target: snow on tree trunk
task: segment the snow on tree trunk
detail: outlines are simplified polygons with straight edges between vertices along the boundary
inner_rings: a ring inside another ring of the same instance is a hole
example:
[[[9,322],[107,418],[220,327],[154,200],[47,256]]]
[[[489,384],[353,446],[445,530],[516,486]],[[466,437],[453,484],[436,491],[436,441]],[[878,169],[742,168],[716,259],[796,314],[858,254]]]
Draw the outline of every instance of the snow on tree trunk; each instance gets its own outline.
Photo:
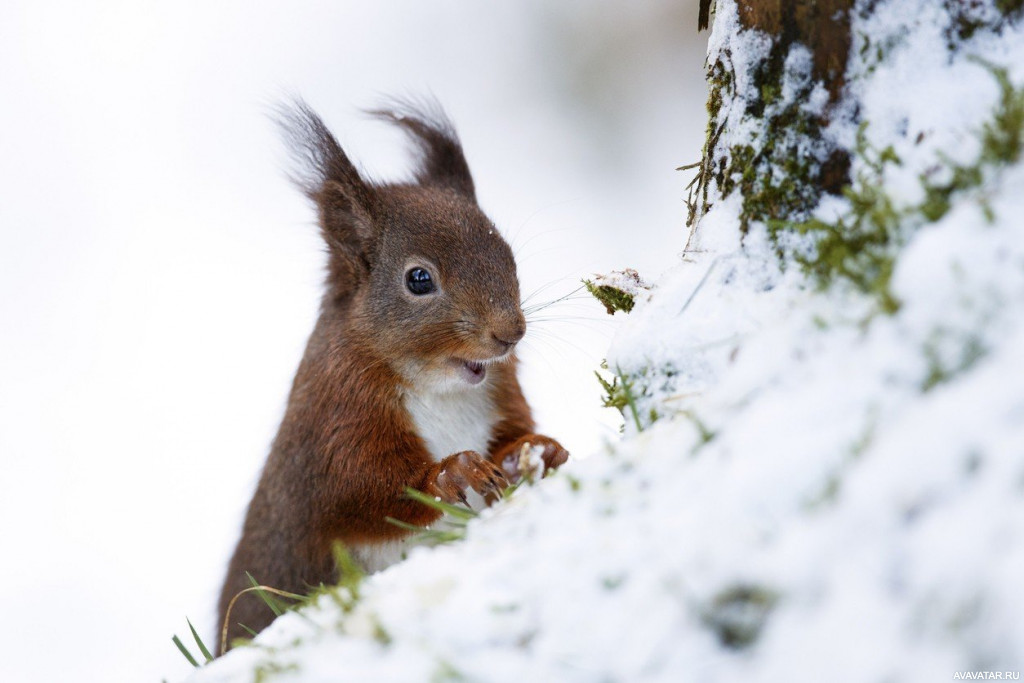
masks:
[[[194,680],[751,681],[900,681],[978,678],[980,672],[1019,672],[1024,662],[1024,166],[1024,41],[1021,0],[829,0],[813,3],[720,0],[709,41],[709,129],[691,211],[692,233],[681,263],[651,286],[633,272],[594,281],[592,289],[610,309],[629,311],[607,355],[606,401],[624,412],[624,439],[576,462],[469,523],[465,541],[413,552],[407,560],[362,582],[329,592],[299,614],[285,614],[257,639],[202,670]]]
[[[709,104],[709,138],[700,169],[697,201],[692,204],[690,222],[710,208],[708,194],[713,184],[726,195],[738,190],[743,196],[742,222],[745,230],[751,220],[782,219],[813,208],[822,192],[837,192],[847,181],[849,158],[847,151],[823,132],[840,109],[851,42],[850,21],[851,0],[806,3],[781,1],[726,4],[717,12],[731,22],[718,21],[708,61],[708,79],[711,89]],[[755,122],[760,129],[755,139],[728,146],[740,121]],[[736,62],[747,58],[751,49],[760,51],[756,62]],[[755,46],[747,43],[752,40],[763,44]]]

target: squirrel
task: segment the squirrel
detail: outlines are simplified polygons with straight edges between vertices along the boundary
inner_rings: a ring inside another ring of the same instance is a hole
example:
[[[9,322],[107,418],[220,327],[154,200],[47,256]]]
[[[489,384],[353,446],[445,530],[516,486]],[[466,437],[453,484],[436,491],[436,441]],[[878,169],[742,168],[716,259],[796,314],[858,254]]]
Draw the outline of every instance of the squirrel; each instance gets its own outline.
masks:
[[[320,231],[328,248],[327,278],[318,319],[294,379],[286,410],[246,514],[240,540],[230,561],[219,602],[219,624],[224,626],[232,600],[251,585],[247,572],[264,585],[302,595],[317,586],[338,581],[331,547],[340,540],[363,570],[371,573],[400,560],[410,532],[386,521],[387,516],[418,527],[432,524],[442,513],[403,495],[407,486],[449,503],[468,503],[467,492],[476,492],[489,502],[519,476],[519,458],[525,447],[541,453],[545,471],[565,463],[569,453],[554,439],[534,433],[535,426],[517,378],[516,345],[527,332],[513,251],[477,204],[473,180],[452,123],[435,102],[428,106],[397,102],[390,108],[369,113],[402,129],[419,149],[413,181],[384,183],[367,178],[359,172],[322,120],[301,100],[282,110],[280,122],[303,171],[295,181],[318,209]],[[231,608],[226,640],[218,639],[218,655],[248,628],[259,633],[274,617],[255,592],[241,595]]]

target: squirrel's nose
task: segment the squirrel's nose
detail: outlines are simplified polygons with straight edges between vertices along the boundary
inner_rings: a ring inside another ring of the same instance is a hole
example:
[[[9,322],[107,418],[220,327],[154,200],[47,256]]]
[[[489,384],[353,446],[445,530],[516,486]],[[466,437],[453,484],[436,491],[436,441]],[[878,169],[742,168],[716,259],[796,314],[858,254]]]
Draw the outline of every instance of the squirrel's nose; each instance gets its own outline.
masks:
[[[492,338],[507,351],[522,339],[525,334],[526,328],[525,321],[520,318],[511,325],[503,328],[492,331]]]

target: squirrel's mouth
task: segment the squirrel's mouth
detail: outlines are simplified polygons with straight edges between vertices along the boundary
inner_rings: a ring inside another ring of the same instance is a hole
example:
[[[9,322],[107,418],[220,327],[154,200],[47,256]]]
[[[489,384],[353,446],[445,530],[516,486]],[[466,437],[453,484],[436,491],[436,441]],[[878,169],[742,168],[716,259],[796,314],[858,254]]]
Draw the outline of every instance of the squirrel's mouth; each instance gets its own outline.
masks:
[[[469,360],[464,358],[454,357],[449,357],[448,363],[450,368],[465,382],[470,385],[477,385],[485,380],[487,373],[487,366],[496,363],[500,363],[508,359],[512,353],[508,349],[505,353],[480,360]]]
[[[478,384],[483,381],[486,375],[486,368],[483,362],[474,361],[458,360],[456,363],[458,371],[462,379],[469,384],[474,385]]]

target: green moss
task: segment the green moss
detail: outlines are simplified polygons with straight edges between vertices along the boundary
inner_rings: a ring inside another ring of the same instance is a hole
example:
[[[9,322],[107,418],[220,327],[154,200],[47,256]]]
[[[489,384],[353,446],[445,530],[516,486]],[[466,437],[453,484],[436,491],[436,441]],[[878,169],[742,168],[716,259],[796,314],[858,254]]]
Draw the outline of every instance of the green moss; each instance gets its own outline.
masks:
[[[962,0],[944,0],[944,8],[950,19],[946,32],[947,46],[951,51],[960,43],[970,39],[980,32],[986,31],[1001,33],[1007,25],[1016,24],[1020,19],[1024,9],[1024,0],[995,0],[994,5],[998,12],[995,16],[988,13],[982,3],[973,3]]]
[[[787,76],[784,69],[786,52],[776,44],[767,60],[758,65],[751,77],[761,97],[744,103],[744,118],[760,121],[760,132],[752,142],[733,146],[724,150],[717,149],[720,130],[718,118],[722,98],[735,96],[729,79],[722,78],[720,82],[710,81],[712,94],[709,98],[709,113],[713,115],[709,127],[701,179],[705,211],[708,181],[714,180],[724,198],[738,191],[742,196],[741,229],[745,234],[753,221],[802,220],[818,202],[823,192],[837,189],[838,185],[826,177],[838,172],[845,180],[845,157],[832,159],[836,151],[825,142],[822,135],[823,119],[806,111],[803,106],[809,97],[814,84],[809,81],[802,85],[787,104],[782,102],[783,83]],[[819,160],[828,158],[832,166],[827,169]],[[724,67],[720,67],[711,74],[725,74]],[[816,148],[808,154],[808,141]],[[691,205],[691,217],[696,212]]]
[[[877,422],[877,412],[872,409],[867,423],[861,434],[849,445],[847,453],[838,467],[829,473],[819,490],[806,499],[803,506],[807,512],[813,513],[833,504],[837,501],[842,490],[843,478],[850,464],[859,459],[871,446],[874,441]]]
[[[701,161],[697,165],[697,174],[687,186],[687,197],[686,202],[688,210],[686,225],[692,228],[695,224],[697,217],[707,212],[710,207],[708,196],[710,182],[715,176],[715,164],[714,153],[717,148],[719,139],[724,129],[724,123],[720,119],[723,104],[735,97],[734,83],[735,79],[731,66],[718,59],[709,65],[706,77],[708,88],[708,99],[706,105],[708,116],[705,139]]]
[[[256,666],[253,673],[254,677],[254,683],[264,683],[274,677],[281,677],[287,675],[298,673],[300,669],[297,663],[280,664],[274,661],[263,661]]]
[[[813,218],[802,221],[777,220],[768,222],[769,231],[778,244],[781,235],[787,231],[813,236],[816,248],[813,254],[794,254],[793,258],[814,278],[820,287],[827,288],[840,279],[849,282],[859,290],[876,298],[883,313],[892,313],[899,309],[899,302],[891,292],[890,284],[898,252],[914,230],[922,224],[940,220],[948,213],[957,195],[982,187],[991,171],[1020,161],[1024,147],[1024,89],[1013,88],[1006,70],[983,62],[993,75],[1000,87],[1000,100],[991,118],[979,132],[982,149],[978,159],[971,165],[956,164],[943,155],[940,160],[948,180],[937,182],[926,176],[920,177],[925,197],[919,205],[899,208],[884,189],[885,167],[891,164],[900,165],[900,160],[891,147],[877,151],[866,142],[866,123],[858,130],[856,152],[864,165],[852,184],[842,190],[849,203],[849,210],[833,222]],[[982,194],[978,199],[988,221],[995,219]]]
[[[771,590],[760,586],[739,584],[726,589],[717,594],[702,614],[702,622],[714,632],[722,645],[731,649],[743,649],[756,642],[765,622],[779,600],[778,594]]]
[[[814,494],[805,502],[804,507],[807,511],[814,511],[835,502],[838,497],[841,487],[842,482],[839,473],[833,473],[828,476],[820,490]]]
[[[387,630],[383,626],[376,617],[374,617],[372,635],[373,639],[380,644],[386,647],[390,646],[393,642],[393,638]]]
[[[782,89],[778,82],[766,82],[761,85],[760,90],[761,100],[765,106],[771,105],[781,98]]]
[[[927,221],[936,221],[942,218],[951,207],[953,194],[979,187],[985,182],[984,168],[1014,164],[1020,159],[1024,141],[1024,89],[1015,89],[1009,79],[1007,70],[977,59],[992,73],[1000,88],[1000,101],[991,119],[984,124],[980,133],[982,148],[979,159],[972,165],[964,166],[942,158],[949,171],[950,178],[947,182],[937,183],[923,175],[921,181],[925,191],[925,199],[919,209]],[[990,208],[983,204],[982,208],[990,222],[994,219]]]
[[[634,308],[635,302],[633,295],[629,293],[614,287],[606,285],[598,285],[590,280],[583,280],[583,283],[588,292],[596,298],[604,305],[607,312],[611,315],[618,311],[622,311],[628,313]]]
[[[697,416],[692,410],[682,411],[682,415],[690,421],[698,431],[699,437],[699,441],[694,448],[692,453],[696,453],[704,446],[712,441],[717,436],[716,432],[709,428],[706,423]]]
[[[842,279],[876,298],[883,313],[894,313],[900,305],[889,288],[898,252],[916,226],[941,219],[949,210],[956,194],[982,186],[988,167],[1017,163],[1024,149],[1024,92],[1012,86],[1007,70],[985,63],[1000,86],[1001,98],[992,118],[981,130],[982,154],[975,164],[960,165],[941,159],[947,172],[942,183],[921,177],[925,198],[919,206],[898,207],[884,189],[885,165],[900,163],[891,147],[881,150],[868,149],[862,127],[854,153],[864,162],[857,178],[849,179],[850,155],[824,141],[822,130],[827,121],[806,112],[799,104],[806,101],[813,83],[807,82],[787,106],[782,100],[786,52],[777,43],[750,76],[760,96],[752,101],[737,100],[731,64],[725,59],[709,64],[708,124],[703,158],[696,176],[689,187],[687,226],[709,210],[708,187],[714,182],[723,197],[741,193],[740,227],[744,235],[754,221],[766,224],[774,237],[782,266],[788,261],[778,238],[787,231],[814,236],[815,254],[796,254],[792,257],[825,288]],[[719,149],[727,103],[746,107],[742,117],[759,123],[760,131],[752,141]],[[829,223],[810,216],[825,192],[840,194],[850,201],[850,211]],[[970,22],[991,20],[970,6],[947,0],[946,9],[963,32],[973,32]],[[861,59],[879,62],[899,37],[875,42],[863,35],[860,47]],[[1003,0],[999,7],[1006,21],[1020,18],[1024,0]],[[990,221],[995,218],[983,195],[978,201]],[[1002,24],[983,27],[998,30]]]
[[[858,54],[866,74],[870,74],[876,70],[878,65],[882,62],[885,52],[881,43],[876,43],[870,34],[859,30],[856,34],[860,43]]]
[[[620,574],[618,575],[602,577],[601,586],[607,591],[612,592],[618,589],[625,583],[626,579],[625,575]]]
[[[832,223],[815,218],[799,222],[776,221],[769,223],[770,232],[775,240],[786,230],[814,236],[816,249],[812,254],[795,254],[793,258],[825,289],[841,279],[853,283],[858,289],[875,297],[884,313],[894,313],[900,305],[889,289],[895,262],[897,240],[904,215],[882,188],[885,165],[901,163],[891,147],[878,151],[868,146],[864,132],[867,126],[861,125],[857,138],[857,153],[865,163],[854,183],[843,190],[843,195],[849,200],[850,210]]]
[[[1020,159],[1024,140],[1024,88],[1018,89],[1013,87],[1006,69],[978,59],[977,61],[988,68],[999,85],[1000,91],[1000,102],[991,121],[987,122],[983,127],[981,136],[982,146],[981,163],[1009,165],[1015,163]]]
[[[430,677],[430,683],[449,683],[463,681],[467,680],[466,676],[446,660],[439,659],[435,670]]]
[[[1019,19],[1024,9],[1024,0],[996,0],[995,5],[1002,15],[1011,19],[1012,20]]]
[[[971,335],[960,345],[958,357],[951,362],[945,359],[938,348],[941,340],[937,337],[929,341],[925,346],[923,352],[929,368],[921,387],[923,392],[927,392],[942,384],[967,371],[986,355],[987,350],[980,338]]]

